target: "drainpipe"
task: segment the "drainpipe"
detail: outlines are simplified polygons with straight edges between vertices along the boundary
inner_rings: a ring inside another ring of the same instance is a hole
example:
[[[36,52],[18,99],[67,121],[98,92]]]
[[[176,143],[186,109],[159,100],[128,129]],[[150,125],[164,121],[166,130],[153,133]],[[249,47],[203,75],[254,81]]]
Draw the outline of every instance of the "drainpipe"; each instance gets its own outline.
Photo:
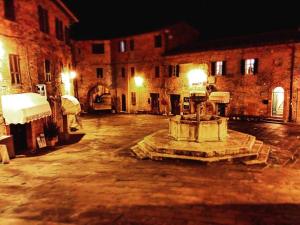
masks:
[[[289,103],[289,110],[288,121],[291,122],[292,122],[293,118],[292,119],[293,114],[292,112],[293,108],[292,104],[293,96],[293,90],[294,74],[295,58],[295,45],[293,44],[291,48],[292,52],[291,53],[291,60],[290,77],[290,87],[289,96],[290,94]]]

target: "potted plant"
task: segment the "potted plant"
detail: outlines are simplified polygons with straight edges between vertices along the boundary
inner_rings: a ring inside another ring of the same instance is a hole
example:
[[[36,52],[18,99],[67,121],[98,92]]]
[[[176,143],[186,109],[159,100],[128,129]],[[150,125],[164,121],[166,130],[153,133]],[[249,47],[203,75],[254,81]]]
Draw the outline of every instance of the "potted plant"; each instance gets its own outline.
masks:
[[[59,129],[59,128],[55,122],[53,121],[48,121],[44,126],[44,130],[47,146],[55,146],[58,141]]]

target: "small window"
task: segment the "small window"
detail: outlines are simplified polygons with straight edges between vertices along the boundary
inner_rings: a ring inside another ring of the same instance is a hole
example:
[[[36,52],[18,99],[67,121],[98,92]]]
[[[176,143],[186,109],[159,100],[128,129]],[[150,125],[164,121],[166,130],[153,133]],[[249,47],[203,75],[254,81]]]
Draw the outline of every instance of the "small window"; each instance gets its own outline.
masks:
[[[9,57],[10,72],[11,76],[11,80],[12,84],[20,84],[21,82],[21,76],[19,60],[19,56],[17,55],[10,54]]]
[[[64,39],[63,25],[62,21],[57,18],[56,17],[55,22],[56,38],[59,40],[63,41]]]
[[[258,59],[255,59],[254,58],[250,59],[242,60],[241,65],[242,74],[251,75],[257,74],[258,70]]]
[[[4,17],[9,20],[14,21],[15,21],[15,11],[14,0],[4,0]]]
[[[160,68],[161,67],[157,66],[155,68],[155,77],[158,78],[160,77]]]
[[[38,10],[39,24],[40,31],[44,32],[45,33],[49,34],[49,22],[48,11],[42,7],[40,6],[38,6]]]
[[[96,68],[96,74],[98,79],[101,78],[103,78],[103,68]]]
[[[123,40],[119,42],[119,51],[122,52],[126,52],[126,42],[127,41]]]
[[[217,62],[212,62],[211,65],[211,75],[225,75],[226,73],[226,61],[215,61]]]
[[[134,77],[135,75],[135,68],[133,67],[131,67],[131,76]]]
[[[92,44],[92,53],[95,54],[104,54],[105,50],[104,48],[104,44],[102,43],[98,44]]]
[[[130,50],[133,51],[135,47],[135,44],[133,39],[131,39],[130,42]]]
[[[125,78],[126,74],[126,71],[124,67],[122,67],[121,70],[121,74],[122,78]]]
[[[162,36],[160,35],[155,35],[154,40],[155,49],[156,48],[161,48],[162,46]]]
[[[46,59],[44,63],[45,71],[45,81],[47,82],[51,82],[52,79],[51,74],[51,64],[50,60],[48,60]]]
[[[136,92],[131,92],[131,101],[132,105],[136,105]]]

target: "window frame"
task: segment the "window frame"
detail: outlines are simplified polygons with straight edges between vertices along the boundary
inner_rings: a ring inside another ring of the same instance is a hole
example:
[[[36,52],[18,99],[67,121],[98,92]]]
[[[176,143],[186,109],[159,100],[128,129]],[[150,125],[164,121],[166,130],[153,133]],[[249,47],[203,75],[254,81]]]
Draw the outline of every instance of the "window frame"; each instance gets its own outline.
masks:
[[[5,0],[3,1],[4,7],[4,18],[11,21],[16,21],[16,16],[15,1],[13,0]]]
[[[20,56],[16,54],[9,54],[9,64],[11,79],[11,84],[14,85],[18,85],[22,83],[21,76],[20,60]]]
[[[93,43],[91,47],[92,47],[92,54],[105,54],[105,47],[104,43]]]

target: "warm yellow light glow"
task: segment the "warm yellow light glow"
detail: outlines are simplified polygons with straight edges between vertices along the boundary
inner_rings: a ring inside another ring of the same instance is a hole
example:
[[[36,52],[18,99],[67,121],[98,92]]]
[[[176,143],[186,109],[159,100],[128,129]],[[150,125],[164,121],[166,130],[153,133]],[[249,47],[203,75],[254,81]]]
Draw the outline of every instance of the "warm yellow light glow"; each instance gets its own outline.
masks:
[[[69,74],[70,78],[73,79],[75,78],[77,74],[76,73],[75,71],[71,71]]]
[[[0,40],[0,60],[3,59],[5,51],[4,48],[3,44]]]
[[[207,82],[207,76],[206,72],[202,69],[194,69],[190,71],[189,70],[188,76],[189,84],[191,87],[195,85],[202,85],[202,84]]]
[[[144,79],[143,78],[139,76],[135,76],[134,78],[135,84],[137,87],[141,87],[143,84],[144,83]]]
[[[61,73],[62,78],[62,82],[65,84],[70,83],[69,74],[65,72]]]

